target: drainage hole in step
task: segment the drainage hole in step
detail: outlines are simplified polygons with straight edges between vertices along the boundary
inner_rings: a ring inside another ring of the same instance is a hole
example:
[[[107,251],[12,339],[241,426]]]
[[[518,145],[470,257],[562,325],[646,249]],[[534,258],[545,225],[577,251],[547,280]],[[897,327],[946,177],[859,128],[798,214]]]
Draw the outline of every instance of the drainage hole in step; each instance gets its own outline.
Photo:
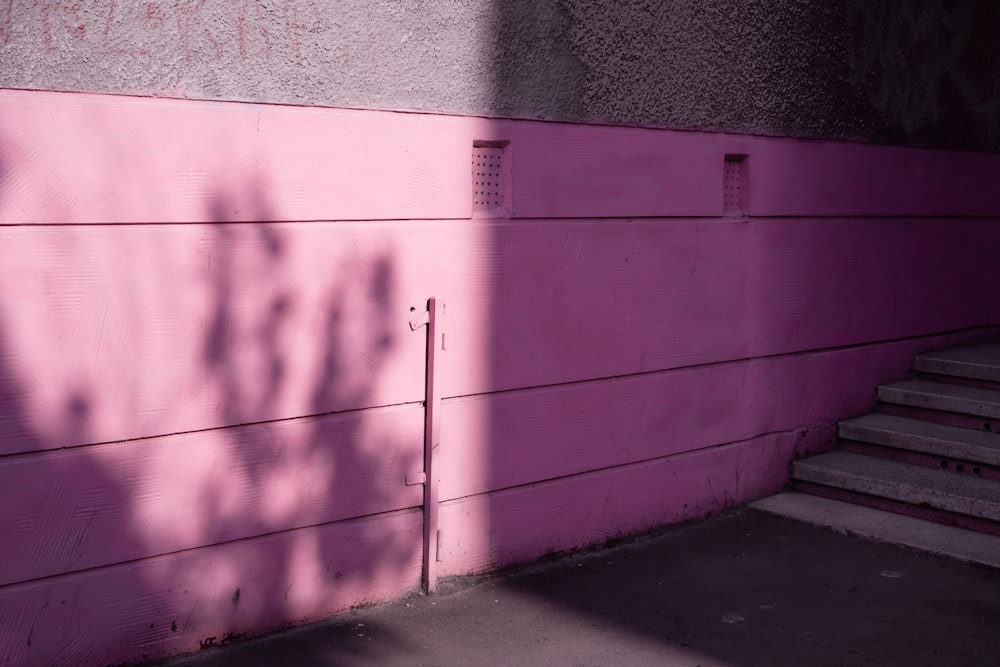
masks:
[[[974,475],[979,476],[981,473],[981,471],[979,467],[977,466],[972,469]]]
[[[948,467],[948,462],[945,460],[941,460],[940,463],[940,467],[943,469],[947,469]]]
[[[955,468],[957,472],[961,473],[964,472],[964,466],[961,464],[957,464]]]
[[[991,423],[987,422],[985,422],[982,428],[986,431],[991,431],[992,427]]]

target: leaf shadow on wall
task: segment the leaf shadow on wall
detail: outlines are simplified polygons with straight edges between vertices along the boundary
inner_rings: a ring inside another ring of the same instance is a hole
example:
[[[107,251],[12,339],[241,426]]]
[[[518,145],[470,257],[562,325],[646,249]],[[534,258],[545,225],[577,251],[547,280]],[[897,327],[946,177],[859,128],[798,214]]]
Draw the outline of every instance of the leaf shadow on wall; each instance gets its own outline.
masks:
[[[227,436],[241,478],[240,499],[259,506],[255,518],[267,533],[292,530],[286,538],[263,539],[249,576],[262,601],[291,600],[278,625],[309,617],[310,598],[320,591],[348,587],[345,598],[364,600],[371,579],[383,571],[412,571],[420,546],[411,532],[390,529],[392,525],[419,526],[419,516],[406,509],[420,503],[412,488],[408,493],[402,484],[404,471],[419,465],[422,429],[419,406],[365,409],[380,402],[374,394],[379,372],[394,348],[402,314],[394,298],[394,269],[391,249],[348,252],[329,274],[334,277],[318,295],[292,280],[289,253],[298,232],[313,238],[303,225],[292,231],[265,224],[216,224],[212,251],[223,268],[212,279],[214,319],[206,329],[204,356],[208,376],[223,389],[220,409],[224,423],[254,425],[232,429]],[[246,517],[227,518],[226,500],[215,489],[209,501],[209,543],[232,538]],[[212,219],[223,223],[233,203],[220,194],[212,201]],[[284,420],[288,393],[297,394],[305,406],[290,413],[311,415],[303,419]],[[309,326],[309,353],[295,347],[296,328]],[[304,371],[312,375],[306,387],[290,387]],[[385,422],[411,428],[402,434],[380,427]],[[254,292],[249,308],[233,307],[248,298],[248,284]],[[384,522],[376,518],[348,519],[405,512]],[[274,217],[264,208],[253,214],[258,220]],[[333,245],[343,236],[322,233]],[[261,561],[270,563],[271,572],[259,570]]]
[[[33,288],[47,267],[24,270],[25,241],[34,234],[40,244],[50,244],[54,231],[12,226],[0,227],[0,246],[5,249],[7,271],[0,278],[0,542],[0,608],[4,609],[0,623],[0,661],[9,664],[66,664],[66,656],[73,647],[83,660],[100,653],[92,637],[126,620],[129,610],[106,608],[101,616],[80,611],[86,600],[99,606],[109,595],[100,589],[101,571],[92,569],[98,562],[89,549],[112,537],[104,533],[109,507],[129,504],[128,490],[109,468],[85,449],[73,446],[92,437],[95,408],[88,383],[82,381],[55,388],[48,385],[47,350],[33,348],[31,332],[22,329],[51,312],[51,304],[33,302]],[[0,140],[0,209],[7,189],[16,185],[14,169]],[[122,567],[114,577],[119,590],[143,590],[143,582],[132,569]],[[117,548],[127,554],[143,549],[137,535],[126,528],[113,536]],[[146,638],[141,632],[133,640],[139,645]],[[80,569],[73,581],[64,573]],[[38,395],[48,396],[44,410]]]
[[[0,559],[0,605],[18,611],[0,626],[0,659],[15,664],[98,664],[157,657],[211,646],[328,615],[352,605],[398,594],[401,576],[418,584],[420,543],[419,487],[404,487],[402,472],[420,464],[423,413],[418,404],[380,408],[376,387],[409,314],[396,302],[393,246],[340,248],[352,238],[329,223],[234,222],[231,210],[252,210],[255,221],[276,218],[267,204],[267,185],[250,179],[242,188],[220,188],[205,200],[210,225],[145,225],[3,228],[4,245],[28,259],[0,275],[0,528],[7,544]],[[54,318],[66,324],[58,350],[47,350],[37,328]],[[148,275],[190,294],[150,304]],[[85,365],[72,382],[52,365],[99,355],[108,365]],[[117,273],[130,253],[140,248],[152,260],[129,278]],[[61,266],[47,275],[31,264],[46,252]],[[304,255],[324,272],[303,276],[292,263]],[[87,348],[84,326],[104,333],[97,350]],[[192,254],[215,267],[193,276]],[[25,305],[41,280],[46,281],[43,301]],[[159,326],[184,339],[178,347],[154,331]],[[116,392],[124,386],[137,388],[122,401]],[[330,250],[309,246],[321,238]]]

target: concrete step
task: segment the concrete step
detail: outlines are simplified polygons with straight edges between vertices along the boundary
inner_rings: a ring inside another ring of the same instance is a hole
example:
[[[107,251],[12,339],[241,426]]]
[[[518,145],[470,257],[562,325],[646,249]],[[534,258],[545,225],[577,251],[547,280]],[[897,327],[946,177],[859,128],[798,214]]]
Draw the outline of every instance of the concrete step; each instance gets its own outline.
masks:
[[[793,462],[790,478],[824,487],[829,487],[942,512],[1000,523],[1000,483],[990,480],[953,474],[948,472],[848,452],[834,451]]]
[[[885,403],[943,412],[947,412],[1000,421],[1000,391],[989,389],[915,379],[902,381],[878,386],[878,399]]]
[[[843,439],[927,454],[945,459],[962,461],[1000,467],[1000,434],[957,427],[887,414],[871,414],[840,422],[838,426],[838,434]]]
[[[955,348],[925,353],[916,357],[914,368],[917,372],[929,373],[988,382],[1000,383],[1000,343],[985,344]]]
[[[748,504],[752,508],[826,528],[843,533],[1000,570],[1000,537],[974,532],[919,519],[815,496],[792,492],[785,492]]]

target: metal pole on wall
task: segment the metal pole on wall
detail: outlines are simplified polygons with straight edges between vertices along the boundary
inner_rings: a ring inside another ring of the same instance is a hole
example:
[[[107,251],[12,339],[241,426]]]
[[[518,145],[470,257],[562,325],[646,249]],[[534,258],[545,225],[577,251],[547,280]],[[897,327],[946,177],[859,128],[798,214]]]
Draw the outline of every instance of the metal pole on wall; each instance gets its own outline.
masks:
[[[440,355],[444,350],[444,334],[440,327],[444,304],[435,297],[428,299],[428,310],[411,318],[410,323],[411,331],[427,324],[426,383],[424,445],[424,471],[418,478],[407,482],[424,484],[423,572],[422,583],[428,594],[434,593],[436,586],[436,569],[439,537],[438,524],[438,474],[434,467],[434,454],[440,443],[441,392],[438,374]]]

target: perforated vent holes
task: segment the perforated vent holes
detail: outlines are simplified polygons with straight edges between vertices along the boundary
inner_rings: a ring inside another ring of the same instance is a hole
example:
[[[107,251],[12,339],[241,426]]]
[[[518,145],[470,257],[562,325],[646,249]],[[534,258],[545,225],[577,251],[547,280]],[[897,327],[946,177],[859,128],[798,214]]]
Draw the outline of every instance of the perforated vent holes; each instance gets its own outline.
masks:
[[[723,201],[725,213],[729,215],[737,215],[745,212],[746,204],[746,155],[726,155],[724,165]]]
[[[472,156],[472,190],[473,212],[482,214],[495,215],[502,215],[505,211],[505,196],[504,169],[505,151],[503,145],[482,145],[477,143],[473,145]]]

